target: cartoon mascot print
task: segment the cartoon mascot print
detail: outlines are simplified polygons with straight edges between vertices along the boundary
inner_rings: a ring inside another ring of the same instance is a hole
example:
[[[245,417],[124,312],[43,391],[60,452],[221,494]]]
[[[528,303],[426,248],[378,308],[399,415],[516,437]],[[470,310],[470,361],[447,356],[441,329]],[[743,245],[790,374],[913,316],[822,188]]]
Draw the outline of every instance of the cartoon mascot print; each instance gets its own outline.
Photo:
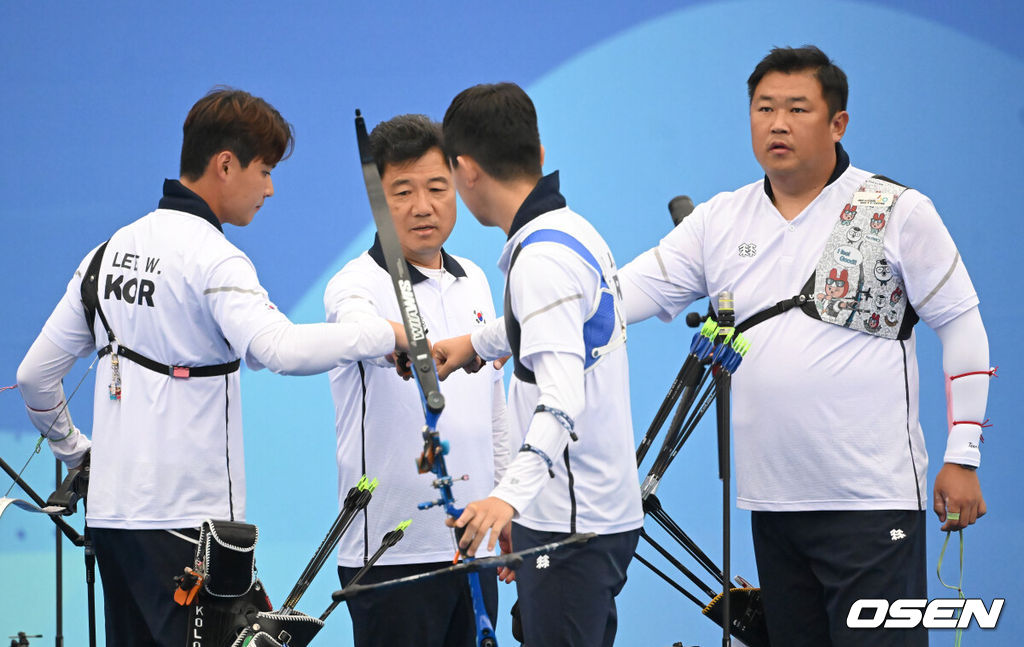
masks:
[[[824,293],[818,293],[817,298],[821,303],[818,311],[833,318],[841,316],[839,311],[853,308],[854,304],[846,297],[849,291],[849,270],[833,267],[830,271],[825,283]]]
[[[857,213],[857,206],[847,203],[844,207],[842,212],[840,215],[840,225],[849,225],[854,219]]]

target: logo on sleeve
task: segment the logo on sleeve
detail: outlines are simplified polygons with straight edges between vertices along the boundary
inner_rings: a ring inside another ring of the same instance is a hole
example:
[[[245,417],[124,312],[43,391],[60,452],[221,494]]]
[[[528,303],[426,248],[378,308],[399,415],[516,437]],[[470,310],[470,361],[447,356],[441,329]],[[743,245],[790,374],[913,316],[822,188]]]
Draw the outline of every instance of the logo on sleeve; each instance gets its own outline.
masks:
[[[485,317],[481,311],[474,309],[473,311],[474,321],[476,324],[481,325],[486,323]]]

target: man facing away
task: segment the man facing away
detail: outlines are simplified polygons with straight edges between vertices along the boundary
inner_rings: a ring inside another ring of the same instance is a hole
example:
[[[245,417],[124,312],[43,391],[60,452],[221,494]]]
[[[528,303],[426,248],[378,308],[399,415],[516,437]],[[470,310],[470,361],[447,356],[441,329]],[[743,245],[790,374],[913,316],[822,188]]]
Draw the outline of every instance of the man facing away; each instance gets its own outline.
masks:
[[[18,369],[18,382],[32,423],[49,439],[52,450],[69,468],[80,464],[91,443],[73,424],[60,381],[77,359],[98,352],[87,523],[103,582],[107,645],[181,645],[187,634],[188,609],[174,602],[174,577],[193,564],[197,529],[205,519],[245,521],[245,489],[239,373],[241,358],[254,370],[266,368],[281,374],[314,374],[362,357],[375,357],[406,345],[403,326],[379,317],[352,323],[294,325],[271,302],[247,256],[224,237],[223,224],[247,226],[274,191],[270,170],[291,152],[292,128],[268,102],[240,90],[217,89],[197,101],[184,122],[179,180],[165,180],[158,209],[123,227],[81,261],[66,290]]]
[[[423,407],[415,383],[401,379],[389,363],[382,358],[348,363],[329,372],[336,412],[339,501],[362,473],[381,478],[372,503],[340,541],[339,574],[343,587],[376,549],[383,535],[406,517],[414,520],[401,542],[389,550],[363,580],[363,584],[413,575],[450,565],[457,548],[451,530],[445,526],[442,507],[417,512],[417,504],[433,499],[432,474],[416,474],[413,460],[422,450]],[[402,115],[377,125],[368,138],[429,337],[437,339],[470,333],[495,319],[491,293],[484,272],[469,260],[451,255],[442,248],[456,222],[456,194],[441,146],[441,126],[424,115]],[[355,597],[348,601],[356,647],[411,645],[454,647],[475,645],[475,621],[466,576],[446,576]],[[445,461],[453,477],[468,476],[467,481],[455,481],[454,494],[464,502],[484,497],[502,475],[509,459],[508,425],[501,372],[489,366],[474,374],[461,373],[444,383],[445,408],[437,430],[452,448]],[[378,238],[370,249],[345,265],[328,284],[324,299],[328,321],[357,323],[382,317],[397,321],[402,318]],[[479,574],[486,607],[493,626],[497,611],[497,589],[494,571]]]
[[[957,250],[930,200],[919,192],[853,166],[840,143],[848,122],[846,75],[816,47],[774,49],[757,66],[748,81],[752,146],[765,178],[702,204],[655,247],[625,266],[620,276],[630,323],[654,316],[670,321],[695,299],[728,291],[734,295],[736,321],[743,322],[784,300],[794,307],[749,327],[750,352],[733,381],[733,423],[739,507],[751,510],[753,539],[771,644],[788,646],[926,645],[925,630],[851,630],[847,623],[852,602],[862,598],[927,598],[925,536],[927,454],[918,415],[918,373],[912,327],[919,317],[940,336],[952,418],[943,464],[934,483],[933,508],[945,530],[965,528],[986,512],[976,472],[989,377],[988,346],[973,286]]]
[[[511,354],[515,366],[509,394],[510,425],[522,443],[506,474],[487,498],[470,503],[454,525],[465,529],[461,544],[471,556],[489,533],[488,550],[510,521],[513,549],[522,550],[588,531],[599,535],[581,548],[541,555],[526,561],[516,574],[525,643],[533,647],[548,645],[612,646],[618,624],[614,599],[623,586],[643,519],[633,449],[624,322],[621,313],[615,263],[603,238],[586,220],[569,209],[559,190],[558,172],[542,175],[543,155],[533,103],[518,85],[504,83],[471,87],[454,98],[444,118],[445,148],[460,197],[482,225],[499,227],[509,236],[498,264],[506,276],[504,318],[466,336],[438,342],[434,348],[442,377],[477,357],[494,359]]]

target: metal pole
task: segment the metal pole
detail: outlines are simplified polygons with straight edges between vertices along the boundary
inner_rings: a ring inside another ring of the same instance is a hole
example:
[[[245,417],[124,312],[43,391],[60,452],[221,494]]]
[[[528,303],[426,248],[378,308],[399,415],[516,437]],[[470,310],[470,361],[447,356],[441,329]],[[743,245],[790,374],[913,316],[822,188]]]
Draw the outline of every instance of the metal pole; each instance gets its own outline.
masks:
[[[62,604],[63,600],[62,577],[62,532],[55,532],[56,546],[55,558],[56,588],[56,617],[55,640],[55,647],[63,647],[63,613]],[[55,490],[60,489],[62,482],[62,465],[59,459],[55,459]]]
[[[716,377],[717,397],[716,401],[719,457],[719,472],[722,480],[723,530],[723,634],[722,643],[723,647],[731,647],[730,582],[731,578],[730,561],[731,546],[730,541],[730,516],[731,510],[730,489],[730,404],[731,376],[730,371],[724,366],[720,366]],[[725,345],[732,341],[735,323],[735,314],[733,296],[730,291],[721,291],[718,296],[719,343]]]
[[[730,406],[729,393],[731,386],[731,377],[728,371],[722,368],[719,378],[719,391],[717,401],[719,408],[719,442],[720,476],[722,480],[723,532],[723,576],[724,580],[723,593],[723,647],[730,647],[731,643],[730,629],[731,625],[730,604],[731,568],[730,557],[731,552],[730,531],[731,502],[730,438]]]
[[[88,641],[89,647],[96,647],[96,615],[95,592],[95,567],[96,559],[90,537],[89,528],[86,524],[83,530],[85,562],[85,569],[87,589],[88,617]]]

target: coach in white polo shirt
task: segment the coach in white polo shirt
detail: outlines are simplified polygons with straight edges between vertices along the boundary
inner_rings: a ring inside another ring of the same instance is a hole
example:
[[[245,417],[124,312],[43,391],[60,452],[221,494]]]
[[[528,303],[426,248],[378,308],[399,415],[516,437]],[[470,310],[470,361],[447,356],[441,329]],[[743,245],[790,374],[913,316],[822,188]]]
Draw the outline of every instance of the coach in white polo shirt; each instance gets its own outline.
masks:
[[[181,645],[187,634],[187,608],[174,603],[174,577],[193,564],[195,546],[184,539],[207,518],[245,521],[245,485],[239,376],[241,358],[254,370],[266,367],[277,373],[310,374],[324,372],[344,361],[384,354],[405,343],[403,327],[379,317],[341,324],[294,325],[276,308],[260,284],[250,259],[226,238],[221,225],[247,226],[272,192],[271,169],[290,152],[293,142],[291,127],[266,101],[238,90],[218,89],[197,101],[184,122],[180,180],[165,180],[158,209],[116,231],[107,243],[87,254],[18,370],[18,383],[34,425],[49,438],[53,452],[70,467],[77,465],[89,449],[89,440],[73,426],[60,381],[77,359],[98,351],[87,521],[103,582],[107,645]]]
[[[344,586],[377,548],[383,536],[405,518],[414,520],[402,541],[387,552],[362,582],[367,583],[406,576],[450,565],[457,547],[441,506],[420,512],[416,505],[436,498],[431,473],[417,474],[415,460],[422,450],[423,409],[415,382],[403,380],[382,357],[375,361],[352,362],[329,372],[336,410],[340,503],[349,487],[363,474],[381,479],[372,503],[341,540],[339,550],[339,578]],[[429,337],[435,340],[471,332],[496,319],[491,294],[484,272],[468,259],[452,256],[442,249],[456,222],[456,193],[442,152],[440,125],[423,115],[402,115],[376,125],[368,138],[413,283],[413,288]],[[403,645],[454,647],[475,645],[475,623],[466,576],[451,576],[359,596],[348,601],[356,647]],[[451,444],[445,461],[452,477],[469,476],[453,485],[456,499],[466,503],[486,495],[503,473],[510,454],[502,373],[489,365],[473,375],[463,373],[442,385],[447,406],[437,425],[440,436]],[[378,239],[373,247],[348,263],[329,282],[324,299],[328,322],[355,322],[383,317],[402,319]],[[492,625],[497,621],[497,582],[493,571],[479,574]]]
[[[815,47],[777,48],[759,63],[748,82],[753,150],[766,178],[703,203],[655,247],[624,267],[620,274],[630,323],[655,315],[669,321],[696,299],[728,290],[734,294],[736,319],[740,323],[782,301],[797,306],[755,324],[745,334],[753,345],[733,383],[733,422],[739,507],[752,510],[752,533],[772,645],[925,645],[928,637],[924,629],[871,632],[846,627],[850,605],[858,598],[926,598],[927,457],[918,415],[918,374],[912,325],[918,317],[937,332],[943,346],[943,366],[950,380],[952,424],[931,504],[945,529],[964,528],[986,512],[976,473],[989,374],[988,346],[973,287],[955,245],[927,196],[852,166],[840,142],[848,123],[846,75]]]

